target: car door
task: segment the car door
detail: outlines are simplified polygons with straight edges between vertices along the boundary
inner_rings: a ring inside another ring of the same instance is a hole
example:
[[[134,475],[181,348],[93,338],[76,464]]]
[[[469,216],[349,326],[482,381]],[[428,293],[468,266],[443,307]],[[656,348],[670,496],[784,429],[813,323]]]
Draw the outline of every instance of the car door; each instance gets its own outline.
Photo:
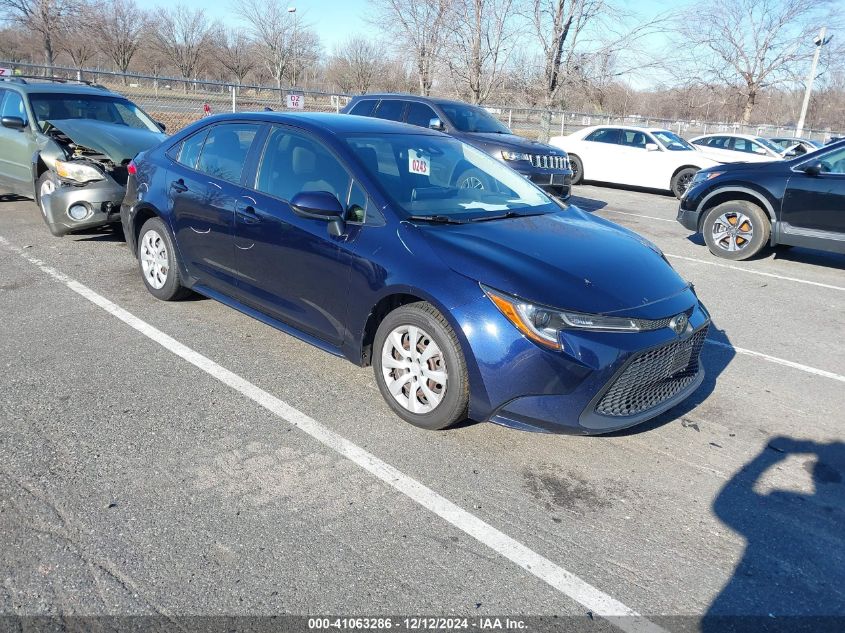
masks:
[[[235,226],[235,260],[239,281],[239,296],[243,302],[335,346],[342,341],[350,270],[347,247],[357,233],[347,223],[347,233],[338,237],[329,235],[326,221],[298,216],[291,208],[290,201],[296,194],[305,191],[329,191],[344,205],[349,201],[352,178],[336,156],[317,139],[299,129],[274,125],[268,136],[252,182],[246,187],[238,208]]]
[[[190,273],[204,285],[227,294],[234,294],[237,287],[233,240],[235,211],[242,194],[240,182],[247,155],[261,124],[232,122],[217,124],[201,130],[183,141],[168,172],[168,182],[172,213],[172,226],[182,260]]]
[[[5,89],[0,89],[0,117],[14,117],[22,119],[26,125],[23,129],[16,129],[0,126],[0,181],[6,189],[10,192],[31,197],[33,192],[32,158],[36,150],[35,136],[30,123],[23,97],[16,91]]]
[[[845,248],[845,147],[841,147],[818,156],[814,156],[793,169],[788,181],[781,208],[781,242],[801,244],[807,239],[826,241],[827,246],[839,246],[832,249],[842,252]],[[806,166],[821,162],[822,170],[819,174],[805,173]]]
[[[584,177],[589,180],[596,180],[608,182],[619,182],[619,169],[624,160],[620,155],[621,130],[617,128],[599,128],[587,135],[581,143],[581,157],[584,169]]]
[[[639,130],[620,129],[620,143],[614,157],[617,162],[617,166],[614,176],[614,182],[621,184],[655,188],[667,188],[668,184],[664,182],[659,182],[655,176],[661,157],[660,145],[656,145],[656,141],[644,132]],[[646,148],[648,144],[653,144],[655,148],[652,152]]]

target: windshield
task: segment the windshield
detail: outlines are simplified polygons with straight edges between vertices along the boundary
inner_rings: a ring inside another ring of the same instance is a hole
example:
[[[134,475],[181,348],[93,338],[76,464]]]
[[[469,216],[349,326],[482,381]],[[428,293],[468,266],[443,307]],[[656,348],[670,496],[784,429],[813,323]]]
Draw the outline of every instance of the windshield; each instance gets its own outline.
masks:
[[[780,147],[768,139],[761,137],[755,137],[755,141],[759,143],[768,149],[776,153],[782,153],[784,148]]]
[[[675,133],[668,131],[654,131],[652,133],[657,139],[667,150],[674,151],[679,151],[694,150],[693,146]]]
[[[459,131],[473,133],[488,133],[511,134],[511,131],[488,112],[480,107],[462,104],[455,104],[447,103],[439,105],[451,122]]]
[[[120,125],[157,132],[162,132],[154,121],[129,100],[113,97],[96,95],[35,93],[29,96],[35,118],[43,131],[45,122],[72,119],[85,119]]]
[[[453,138],[424,135],[389,134],[376,136],[349,135],[346,140],[359,162],[382,187],[384,193],[409,216],[428,216],[424,219],[463,221],[485,217],[515,214],[523,215],[552,212],[561,210],[549,197],[523,177],[486,154]]]

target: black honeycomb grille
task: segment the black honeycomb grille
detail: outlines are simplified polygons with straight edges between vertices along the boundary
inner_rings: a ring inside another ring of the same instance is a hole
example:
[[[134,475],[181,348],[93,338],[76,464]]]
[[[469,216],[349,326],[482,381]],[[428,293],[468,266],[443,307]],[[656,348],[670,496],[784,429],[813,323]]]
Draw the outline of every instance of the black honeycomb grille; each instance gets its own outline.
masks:
[[[645,352],[629,364],[604,395],[596,406],[596,412],[604,416],[619,417],[635,415],[655,407],[678,394],[695,381],[699,368],[699,356],[706,337],[708,327],[704,327],[685,340],[679,341]]]

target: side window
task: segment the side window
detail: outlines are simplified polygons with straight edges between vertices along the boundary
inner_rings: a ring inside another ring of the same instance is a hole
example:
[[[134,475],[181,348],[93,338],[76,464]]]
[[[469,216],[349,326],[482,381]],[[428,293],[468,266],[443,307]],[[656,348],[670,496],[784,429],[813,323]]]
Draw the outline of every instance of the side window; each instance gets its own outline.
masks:
[[[205,128],[183,140],[181,144],[175,146],[167,153],[171,158],[184,165],[192,169],[196,168],[197,161],[208,133],[208,128]]]
[[[439,118],[435,112],[427,105],[419,102],[409,102],[406,118],[406,122],[409,124],[415,125],[427,128],[432,118]]]
[[[377,103],[377,100],[367,99],[362,99],[355,104],[350,110],[349,114],[361,116],[372,116],[374,110]]]
[[[586,137],[585,140],[589,141],[614,144],[618,144],[620,141],[620,130],[612,128],[602,128],[593,132]]]
[[[23,100],[20,94],[14,91],[6,90],[5,98],[2,101],[2,116],[18,117],[27,122],[27,118]]]
[[[350,191],[349,200],[347,206],[346,222],[361,224],[368,226],[384,226],[386,223],[384,217],[381,213],[370,201],[364,190],[355,182],[353,182]]]
[[[391,99],[389,100],[382,100],[375,112],[375,116],[382,119],[397,121],[401,121],[406,102],[398,100]]]
[[[234,183],[239,183],[246,158],[253,140],[259,128],[259,124],[234,123],[214,125],[210,130],[203,146],[197,166],[198,170],[214,177]]]
[[[644,133],[634,130],[622,130],[621,133],[623,145],[644,149],[647,141]]]
[[[347,200],[351,181],[350,177],[346,170],[330,151],[317,141],[303,134],[276,126],[269,135],[261,160],[255,188],[260,191],[289,202],[296,194],[305,191],[323,191],[331,193],[341,202]]]
[[[709,142],[707,146],[719,149],[729,149],[728,143],[729,139],[728,137],[717,136],[719,137],[712,137]]]
[[[845,174],[845,148],[843,148],[828,154],[821,158],[822,169],[822,173],[829,173],[842,175]]]

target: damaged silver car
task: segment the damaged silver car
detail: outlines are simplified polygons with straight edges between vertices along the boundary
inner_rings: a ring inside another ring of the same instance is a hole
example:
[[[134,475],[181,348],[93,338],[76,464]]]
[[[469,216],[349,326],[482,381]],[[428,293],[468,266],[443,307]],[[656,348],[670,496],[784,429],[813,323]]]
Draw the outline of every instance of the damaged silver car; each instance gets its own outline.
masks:
[[[138,153],[157,145],[165,138],[164,127],[129,100],[100,86],[39,81],[14,77],[0,84],[0,193],[9,193],[35,199],[53,236],[60,236],[79,230],[120,222],[119,212],[128,175],[127,165]]]

